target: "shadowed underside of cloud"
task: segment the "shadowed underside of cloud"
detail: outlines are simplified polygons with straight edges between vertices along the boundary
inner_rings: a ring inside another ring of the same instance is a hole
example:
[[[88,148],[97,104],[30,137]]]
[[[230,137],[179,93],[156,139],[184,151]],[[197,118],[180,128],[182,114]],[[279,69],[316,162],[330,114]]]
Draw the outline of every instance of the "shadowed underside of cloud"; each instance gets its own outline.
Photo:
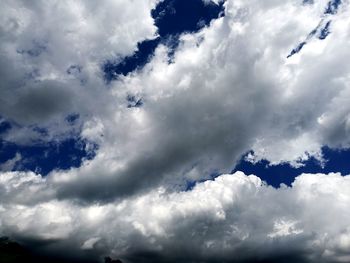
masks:
[[[350,177],[337,174],[304,174],[296,178],[291,187],[273,188],[264,184],[258,177],[237,172],[231,175],[221,175],[214,180],[201,183],[188,192],[167,193],[164,188],[159,188],[134,198],[105,204],[96,204],[83,205],[70,201],[46,200],[31,206],[20,201],[2,206],[0,212],[2,220],[0,230],[7,235],[11,236],[38,252],[59,255],[64,251],[65,257],[77,260],[87,258],[99,260],[108,254],[127,262],[291,262],[349,262],[350,230],[348,224],[350,217],[348,206],[349,200]],[[27,191],[34,186],[28,175],[16,178],[13,173],[6,176],[14,180],[0,183],[3,190],[10,185],[28,185],[23,191],[28,198],[32,198]],[[18,216],[21,210],[23,215]],[[40,239],[41,245],[37,243]]]

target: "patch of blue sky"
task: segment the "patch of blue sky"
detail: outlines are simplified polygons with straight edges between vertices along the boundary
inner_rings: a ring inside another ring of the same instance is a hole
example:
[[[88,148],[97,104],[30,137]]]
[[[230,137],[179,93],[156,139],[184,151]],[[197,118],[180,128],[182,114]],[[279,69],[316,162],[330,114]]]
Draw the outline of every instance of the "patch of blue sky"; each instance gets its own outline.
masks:
[[[169,35],[177,35],[186,32],[195,32],[199,30],[210,23],[212,20],[224,15],[224,6],[223,8],[224,1],[221,1],[218,5],[213,2],[206,3],[202,0],[181,1],[175,0],[166,0],[159,3],[156,8],[152,12],[152,16],[155,20],[155,24],[158,28],[158,33],[160,37],[165,37]]]
[[[244,155],[231,172],[232,173],[239,171],[244,172],[247,176],[252,174],[259,177],[263,181],[269,185],[278,188],[283,184],[289,186],[294,182],[295,178],[303,173],[322,173],[326,174],[334,172],[335,173],[339,173],[344,176],[350,174],[350,165],[349,161],[350,157],[350,149],[332,149],[328,147],[323,147],[322,150],[323,155],[326,162],[322,164],[319,161],[312,157],[303,163],[303,166],[296,168],[287,163],[283,163],[276,165],[271,165],[266,159],[255,163],[250,162],[245,158],[249,153]],[[197,184],[207,180],[213,180],[223,173],[213,172],[208,179],[196,181],[187,180],[185,187],[185,191],[192,190]]]
[[[312,38],[316,37],[320,40],[325,40],[329,35],[331,33],[330,28],[332,21],[327,18],[328,16],[336,14],[341,4],[341,0],[332,0],[327,3],[327,6],[324,12],[324,16],[321,20],[317,27],[309,33],[309,34],[304,41],[300,43],[297,47],[293,49],[287,57],[288,58],[289,58],[296,54],[300,52],[303,48]],[[312,1],[304,0],[302,4],[311,4],[314,2]]]
[[[82,163],[85,159],[90,160],[94,158],[98,145],[93,145],[89,142],[79,137],[75,138],[69,138],[58,142],[54,141],[32,145],[20,145],[2,140],[0,140],[0,164],[3,164],[19,155],[21,159],[10,169],[13,171],[31,171],[45,176],[53,170],[67,170],[74,167],[80,167]]]
[[[300,43],[297,47],[293,49],[289,55],[286,57],[289,58],[294,55],[300,52],[304,46],[305,44],[306,46],[306,41],[304,41]]]
[[[342,3],[342,1],[340,0],[333,0],[329,1],[326,8],[324,12],[325,15],[329,14],[333,15],[337,13],[339,8]]]
[[[137,50],[133,55],[122,58],[116,58],[105,62],[102,66],[102,68],[106,82],[108,83],[113,80],[118,79],[119,76],[127,74],[141,68],[146,65],[154,53],[157,46],[161,43],[168,46],[170,51],[169,52],[170,62],[179,42],[179,35],[186,32],[196,32],[205,26],[209,24],[212,20],[224,15],[224,1],[222,1],[218,4],[211,2],[205,3],[201,0],[182,1],[176,0],[164,0],[157,5],[155,9],[152,10],[151,14],[154,19],[156,27],[158,28],[158,36],[154,39],[149,39],[137,44]]]
[[[324,25],[325,26],[321,28],[318,38],[321,40],[323,40],[327,38],[327,37],[330,33],[330,29],[331,21],[329,21]]]
[[[118,60],[118,58],[114,60],[109,60],[105,62],[102,68],[106,82],[108,83],[113,80],[117,79],[121,75],[126,75],[131,72],[135,71],[136,69],[141,68],[148,62],[153,53],[155,49],[158,45],[160,41],[159,37],[152,40],[148,40],[138,43],[137,50],[133,55],[126,57],[121,61]]]
[[[303,166],[295,168],[286,163],[277,165],[270,165],[269,161],[263,160],[256,163],[252,163],[246,160],[246,154],[241,160],[234,169],[233,172],[238,171],[242,171],[247,174],[253,174],[258,176],[268,184],[274,187],[279,187],[282,183],[290,186],[297,176],[303,173],[324,173],[339,172],[343,175],[350,174],[350,165],[349,161],[350,155],[350,149],[336,150],[324,146],[322,149],[323,156],[326,161],[323,165],[319,161],[312,157],[307,161],[303,163]]]
[[[11,125],[10,122],[9,122],[4,119],[0,117],[0,135],[6,132],[11,129]]]
[[[48,135],[49,131],[46,128],[35,125],[26,127],[39,135],[37,139],[29,144],[19,144],[5,139],[7,133],[11,133],[11,128],[20,128],[18,124],[6,120],[2,118],[0,121],[0,171],[8,168],[5,164],[14,159],[18,159],[10,170],[15,171],[32,171],[40,174],[44,176],[54,170],[66,170],[75,167],[80,167],[84,160],[90,160],[95,157],[98,145],[80,137],[77,131],[68,137],[60,140],[48,139]],[[65,120],[69,126],[77,125],[80,117],[79,114],[74,113],[67,116]],[[20,155],[20,159],[16,158]]]

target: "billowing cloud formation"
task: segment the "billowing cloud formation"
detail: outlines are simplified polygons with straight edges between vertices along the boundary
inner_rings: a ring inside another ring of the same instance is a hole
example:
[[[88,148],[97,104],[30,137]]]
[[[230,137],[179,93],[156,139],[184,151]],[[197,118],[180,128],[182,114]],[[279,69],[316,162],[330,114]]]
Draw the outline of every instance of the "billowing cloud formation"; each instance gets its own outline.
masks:
[[[342,1],[332,19],[325,39],[310,38],[302,51],[287,59],[288,54],[319,24],[329,1],[321,0],[304,6],[301,1],[250,0],[225,2],[225,16],[215,20],[198,32],[182,34],[173,58],[169,61],[169,47],[161,43],[146,66],[109,83],[104,80],[103,63],[111,59],[120,59],[134,52],[139,41],[156,38],[157,31],[150,13],[158,1],[90,1],[4,1],[0,13],[0,78],[0,116],[19,124],[2,135],[4,140],[25,144],[32,143],[31,134],[26,132],[29,124],[45,127],[52,138],[70,137],[72,127],[64,119],[71,113],[79,114],[80,137],[99,145],[95,158],[84,162],[81,167],[63,171],[54,171],[44,178],[31,173],[11,172],[1,174],[1,231],[28,238],[57,241],[61,248],[69,245],[70,249],[93,251],[98,255],[111,253],[133,261],[150,259],[150,263],[162,259],[226,261],[261,260],[276,257],[297,256],[294,261],[349,261],[349,231],[344,222],[349,222],[349,179],[338,175],[301,175],[291,188],[275,189],[262,185],[258,178],[241,175],[223,175],[215,181],[201,184],[192,191],[182,193],[187,181],[205,180],[214,173],[230,171],[242,154],[252,150],[249,159],[253,162],[265,159],[274,164],[286,162],[298,167],[311,156],[323,161],[320,147],[349,148],[350,129],[349,48],[350,12],[348,2]],[[131,97],[143,103],[137,107],[129,107]],[[185,258],[177,258],[180,250]]]
[[[104,204],[92,204],[84,206],[72,201],[51,200],[29,205],[18,199],[11,204],[3,205],[0,210],[1,220],[0,230],[15,236],[20,236],[24,233],[33,240],[40,239],[47,242],[41,249],[49,249],[56,246],[57,250],[76,251],[82,250],[82,255],[92,253],[96,257],[109,253],[128,262],[282,262],[344,262],[350,262],[350,229],[348,223],[350,219],[349,205],[350,197],[350,177],[337,174],[304,174],[298,177],[291,188],[287,187],[276,189],[262,183],[260,179],[253,175],[247,176],[239,172],[232,175],[221,175],[213,181],[209,181],[199,184],[192,190],[187,192],[169,193],[163,188],[155,189],[146,194],[119,202]],[[24,185],[26,189],[39,187],[30,177],[36,176],[22,174],[20,179],[13,173],[5,175],[16,182],[14,188],[21,189]],[[1,180],[1,186],[6,188],[10,182]],[[31,186],[27,180],[32,180]]]
[[[45,124],[49,120],[73,112],[91,112],[90,106],[96,104],[96,111],[100,108],[96,99],[101,102],[106,99],[106,95],[103,91],[103,82],[99,77],[101,64],[111,57],[119,59],[134,52],[137,46],[137,42],[154,37],[156,30],[150,13],[157,1],[125,1],[106,1],[99,3],[92,1],[37,1],[33,2],[23,1],[2,1],[0,28],[1,46],[1,62],[0,75],[2,80],[0,92],[1,101],[0,114],[5,117],[12,119],[22,124],[35,123]]]
[[[16,62],[10,74],[6,74],[3,91],[2,115],[22,123],[33,122],[42,125],[46,124],[50,133],[62,135],[67,129],[55,116],[75,112],[81,115],[82,129],[81,136],[98,144],[100,149],[95,159],[82,167],[65,173],[53,173],[51,177],[60,198],[75,197],[90,199],[110,199],[162,184],[182,184],[184,180],[197,180],[219,171],[230,171],[238,158],[247,151],[254,150],[253,162],[264,158],[275,164],[285,161],[297,166],[312,155],[322,161],[320,148],[325,145],[332,147],[348,147],[349,143],[347,87],[348,63],[342,62],[349,52],[346,48],[348,21],[347,5],[342,5],[332,22],[331,35],[324,40],[310,40],[302,52],[289,59],[285,58],[297,40],[305,37],[318,23],[326,5],[325,1],[304,6],[298,1],[273,2],[252,1],[225,2],[225,16],[213,21],[210,26],[195,34],[184,34],[174,56],[173,63],[169,64],[168,47],[160,45],[151,61],[143,68],[107,85],[103,79],[102,64],[114,54],[129,54],[136,46],[136,42],[156,34],[150,14],[142,9],[124,24],[108,20],[112,7],[119,11],[119,2],[107,2],[110,6],[99,6],[96,17],[89,16],[89,11],[95,11],[94,6],[82,3],[76,10],[68,3],[31,5],[15,1],[7,4],[9,10],[3,18],[5,22],[22,19],[17,30],[3,30],[4,43],[2,47],[7,60],[12,62],[2,69],[7,70]],[[142,100],[142,107],[129,108],[127,99],[130,95]],[[38,67],[40,74],[26,81],[17,72],[27,74]],[[10,131],[6,136],[10,140],[16,140],[23,133]],[[57,16],[47,16],[54,8],[63,9]],[[47,20],[45,27],[34,26],[40,19]],[[147,21],[144,29],[136,23],[141,19]],[[45,44],[36,46],[40,38],[46,37]],[[124,45],[118,42],[118,38],[131,41]],[[37,27],[38,37],[30,30]],[[26,66],[30,69],[20,70],[18,65]],[[12,82],[20,79],[24,86]],[[149,10],[156,5],[148,3]],[[10,5],[23,6],[14,9]],[[75,28],[80,22],[82,29]]]
[[[111,84],[110,92],[114,99],[114,105],[109,104],[103,115],[88,121],[82,134],[92,140],[100,140],[100,151],[93,163],[66,175],[54,175],[56,182],[63,181],[59,196],[78,196],[93,199],[109,198],[135,192],[159,184],[177,184],[188,179],[194,180],[204,178],[217,171],[229,171],[240,156],[250,150],[254,151],[253,162],[264,158],[275,164],[285,161],[298,166],[311,155],[322,161],[320,148],[325,145],[332,147],[348,147],[349,143],[347,87],[348,63],[342,62],[349,51],[345,48],[347,40],[348,14],[345,6],[333,20],[331,36],[324,40],[309,41],[303,52],[289,59],[285,58],[298,38],[302,38],[319,23],[323,5],[303,6],[296,1],[279,2],[227,1],[225,17],[213,21],[210,26],[195,34],[185,34],[174,56],[174,62],[169,64],[167,46],[159,46],[152,61],[140,71],[130,74]],[[143,106],[136,108],[126,108],[126,98],[129,94],[142,98]]]

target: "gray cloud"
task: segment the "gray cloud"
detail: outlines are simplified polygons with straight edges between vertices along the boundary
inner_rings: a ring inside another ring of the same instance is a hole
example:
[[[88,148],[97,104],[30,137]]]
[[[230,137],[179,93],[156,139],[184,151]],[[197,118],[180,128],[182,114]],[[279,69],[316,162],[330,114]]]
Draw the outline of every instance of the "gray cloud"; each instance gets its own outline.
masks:
[[[152,61],[142,70],[113,82],[110,87],[113,98],[102,111],[96,112],[94,122],[98,124],[98,132],[103,138],[95,135],[89,124],[87,131],[93,133],[91,139],[100,141],[100,156],[87,167],[65,174],[52,175],[59,186],[58,194],[60,198],[81,198],[89,200],[109,200],[149,189],[158,185],[168,185],[170,189],[177,185],[183,185],[185,180],[198,180],[207,178],[213,173],[230,171],[240,156],[250,150],[254,151],[253,161],[267,159],[273,164],[284,162],[299,166],[312,155],[322,161],[321,147],[327,145],[331,147],[349,147],[347,118],[349,109],[346,99],[348,81],[345,77],[349,71],[348,63],[339,62],[348,56],[348,50],[344,48],[347,36],[343,28],[346,20],[345,11],[335,18],[332,35],[324,41],[310,42],[303,52],[287,60],[285,55],[292,44],[291,39],[303,36],[309,31],[304,20],[312,29],[322,13],[322,3],[313,8],[306,8],[291,1],[283,3],[273,1],[264,3],[249,1],[244,3],[227,1],[226,6],[226,16],[215,21],[207,28],[196,34],[183,34],[172,64],[168,64],[167,47],[159,46]],[[124,101],[127,94],[136,94],[143,98],[144,104],[141,108],[126,109]]]
[[[55,114],[61,114],[66,115],[70,113],[72,109],[72,99],[75,95],[72,91],[68,90],[66,86],[54,81],[44,81],[37,84],[33,87],[25,87],[17,92],[13,92],[13,96],[12,101],[5,103],[1,106],[3,114],[8,117],[16,120],[22,123],[38,123],[47,121],[47,119],[54,117]]]
[[[101,78],[100,69],[102,62],[108,59],[117,57],[121,58],[134,52],[138,41],[154,37],[156,31],[150,12],[157,1],[106,1],[98,4],[94,1],[54,1],[50,2],[42,1],[4,1],[1,11],[0,30],[1,43],[0,48],[0,73],[1,81],[0,92],[1,102],[0,113],[3,117],[11,119],[20,124],[44,124],[48,122],[54,123],[58,121],[56,117],[64,118],[68,111],[73,109],[85,114],[95,110],[88,104],[103,96],[105,87]],[[73,65],[78,65],[83,70],[79,76],[67,74],[67,70]]]
[[[273,164],[286,162],[298,167],[312,155],[322,161],[321,147],[348,148],[350,127],[348,42],[350,11],[344,7],[333,17],[331,34],[325,40],[309,41],[302,51],[287,60],[285,55],[319,23],[327,0],[305,6],[299,1],[225,1],[225,16],[216,20],[197,34],[182,34],[173,62],[169,64],[167,46],[159,45],[149,63],[143,68],[106,85],[100,68],[105,60],[132,54],[138,41],[155,37],[156,31],[150,13],[157,1],[131,1],[118,0],[99,3],[92,1],[51,1],[5,1],[0,12],[0,115],[21,124],[2,136],[6,140],[20,144],[29,144],[39,137],[27,128],[37,124],[48,130],[48,136],[41,140],[59,139],[79,133],[82,138],[97,143],[99,148],[94,159],[84,161],[81,167],[63,171],[54,171],[44,178],[33,173],[6,172],[0,173],[0,233],[26,240],[28,244],[44,243],[50,253],[67,253],[99,259],[107,253],[129,262],[284,262],[343,262],[349,261],[349,186],[349,178],[338,175],[301,175],[291,188],[274,189],[265,185],[255,176],[223,175],[212,181],[201,183],[192,191],[182,192],[187,181],[206,180],[212,173],[229,172],[242,154],[253,149],[252,161],[267,159]],[[143,106],[127,109],[126,99],[129,94],[142,99]],[[64,119],[70,113],[79,114],[79,127],[69,125]],[[66,72],[74,65],[80,68],[71,75]]]
[[[13,236],[22,235],[47,242],[56,241],[51,245],[52,253],[59,251],[69,245],[68,253],[79,254],[89,253],[98,259],[107,254],[120,258],[128,262],[288,262],[295,260],[302,262],[345,262],[349,261],[350,231],[348,224],[350,217],[348,210],[349,194],[349,176],[343,177],[338,174],[304,174],[298,177],[291,188],[287,187],[276,189],[265,185],[255,175],[247,176],[241,173],[230,175],[223,175],[211,181],[198,184],[193,190],[187,192],[167,193],[164,188],[159,188],[133,198],[104,204],[91,204],[82,206],[75,202],[70,201],[44,200],[32,205],[6,204],[1,207],[1,222],[0,229]],[[17,181],[18,187],[25,182]],[[15,176],[14,172],[6,176]],[[19,210],[23,214],[18,217]]]
[[[47,18],[50,7],[26,5],[24,11],[30,15],[6,13],[7,19],[14,18],[21,22],[17,30],[3,33],[4,39],[12,39],[16,45],[11,45],[9,40],[1,47],[13,51],[6,53],[10,68],[24,67],[20,60],[26,61],[23,72],[39,68],[38,75],[32,80],[10,74],[10,79],[2,90],[6,99],[0,108],[3,115],[22,123],[35,123],[43,125],[48,131],[47,139],[69,136],[71,127],[62,118],[71,112],[80,113],[82,128],[81,136],[100,144],[96,159],[80,168],[63,173],[52,173],[49,181],[59,198],[82,198],[86,200],[110,200],[149,189],[159,185],[168,185],[170,189],[177,185],[183,185],[186,180],[198,180],[208,178],[212,173],[229,172],[241,155],[253,149],[252,160],[268,159],[273,164],[288,162],[297,167],[310,156],[322,159],[320,150],[322,146],[345,147],[349,145],[347,118],[349,110],[346,103],[347,84],[346,75],[349,70],[347,63],[338,62],[349,55],[344,47],[347,37],[343,27],[347,10],[334,17],[332,33],[325,41],[310,42],[303,52],[286,61],[285,55],[298,37],[305,36],[322,14],[323,3],[309,7],[297,5],[295,1],[280,2],[272,1],[262,3],[251,0],[245,3],[226,1],[226,16],[215,21],[199,33],[183,35],[172,64],[168,64],[167,47],[160,45],[157,49],[154,57],[144,69],[124,77],[106,86],[101,76],[100,63],[110,57],[112,53],[129,54],[137,44],[130,39],[128,47],[110,45],[125,33],[122,28],[135,25],[128,20],[117,28],[110,28],[111,23],[102,14],[110,4],[117,9],[121,3],[106,2],[106,6],[98,7],[97,20],[83,16],[95,8],[92,3],[61,4],[64,11],[60,16]],[[150,23],[144,28],[137,28],[137,39],[152,36],[155,31],[150,14],[139,10],[139,16],[133,20],[144,19]],[[13,50],[33,50],[33,35],[37,39],[45,39],[45,49],[37,56],[22,55]],[[28,143],[29,134],[25,128],[7,133],[5,139],[19,143]],[[125,99],[131,93],[143,98],[144,104],[139,108],[126,108]],[[37,27],[35,33],[29,34],[28,29],[38,22],[29,10],[48,21],[47,27]],[[78,76],[66,73],[72,65],[79,65],[81,71]],[[95,27],[106,22],[105,31],[99,32]],[[75,28],[78,23],[84,28],[80,31]],[[83,39],[76,48],[76,38]],[[7,5],[20,5],[20,2],[12,2]],[[279,22],[271,22],[272,15]],[[49,33],[57,30],[57,37]],[[56,29],[58,19],[62,25]],[[147,6],[151,9],[155,2]]]

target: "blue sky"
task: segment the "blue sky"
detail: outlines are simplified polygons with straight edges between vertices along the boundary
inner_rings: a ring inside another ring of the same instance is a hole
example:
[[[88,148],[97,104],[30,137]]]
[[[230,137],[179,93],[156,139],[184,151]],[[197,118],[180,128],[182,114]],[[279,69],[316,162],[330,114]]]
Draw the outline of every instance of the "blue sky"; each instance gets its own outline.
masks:
[[[68,251],[61,260],[102,262],[106,255],[128,262],[345,262],[350,258],[350,230],[345,223],[349,219],[350,128],[348,48],[348,3],[340,0],[288,1],[281,3],[270,1],[151,0],[147,1],[106,0],[101,2],[93,1],[61,1],[26,3],[19,1],[5,1],[0,22],[0,75],[2,80],[0,95],[0,236],[8,236],[21,242],[39,256],[60,257],[63,251]],[[327,212],[321,221],[321,202]]]

